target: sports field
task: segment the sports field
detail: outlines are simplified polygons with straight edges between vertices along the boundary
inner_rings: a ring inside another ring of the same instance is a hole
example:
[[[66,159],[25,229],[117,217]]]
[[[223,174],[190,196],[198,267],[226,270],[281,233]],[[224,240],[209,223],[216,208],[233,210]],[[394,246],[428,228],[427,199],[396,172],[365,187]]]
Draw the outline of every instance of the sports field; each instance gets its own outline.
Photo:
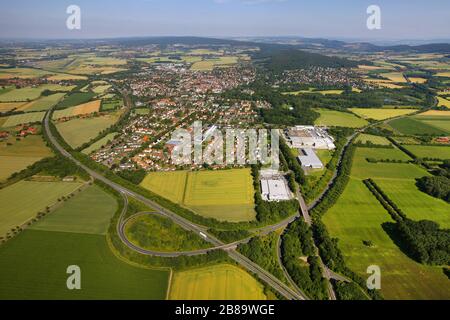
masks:
[[[339,246],[345,257],[348,266],[363,277],[367,278],[366,269],[369,265],[379,265],[382,273],[382,292],[386,299],[450,299],[450,288],[447,284],[447,279],[440,267],[430,267],[419,264],[407,257],[397,246],[382,227],[384,222],[394,222],[386,211],[362,182],[363,179],[372,178],[377,182],[382,182],[384,186],[388,185],[395,186],[387,190],[394,201],[403,198],[398,205],[408,197],[417,197],[418,201],[423,197],[415,190],[411,190],[416,178],[428,175],[426,171],[412,164],[368,163],[365,159],[369,157],[379,159],[405,159],[401,151],[394,149],[366,148],[357,148],[352,169],[350,182],[337,202],[325,215],[323,219],[332,237],[339,237]],[[367,239],[375,245],[367,248],[363,243]],[[396,186],[406,189],[397,194]],[[424,203],[421,208],[426,207],[431,203]],[[437,213],[442,220],[442,212]],[[412,215],[417,214],[409,209]],[[423,217],[428,213],[422,212]]]
[[[22,124],[35,123],[42,122],[43,119],[45,115],[45,112],[30,112],[32,113],[28,113],[13,115],[9,116],[5,118],[5,122],[0,126],[4,128],[13,127]]]
[[[72,117],[99,112],[101,104],[101,100],[96,100],[94,101],[93,101],[82,104],[72,107],[67,108],[62,110],[56,110],[53,115],[53,119],[58,119],[66,117]]]
[[[156,214],[146,214],[134,218],[127,223],[125,232],[129,240],[134,244],[142,248],[162,252],[171,252],[188,251],[207,248],[211,247],[211,245],[205,241],[197,234],[191,231],[187,231],[176,224],[171,220]]]
[[[29,112],[36,111],[43,111],[47,110],[51,108],[59,102],[65,95],[65,93],[56,93],[48,96],[44,96],[34,101],[25,104],[18,108],[18,110]]]
[[[391,143],[387,138],[380,136],[373,135],[367,134],[361,134],[357,136],[356,142],[365,143],[371,142],[372,144],[379,145],[391,145]]]
[[[35,136],[28,136],[17,141],[14,137],[10,137],[4,142],[0,142],[0,181],[6,180],[9,177],[15,172],[18,172],[24,169],[28,166],[45,157],[51,156],[52,154],[51,150],[46,146],[41,136]],[[8,143],[12,145],[7,145]]]
[[[356,117],[354,114],[343,112],[325,109],[314,109],[320,113],[320,117],[316,120],[315,124],[322,126],[335,126],[357,128],[362,127],[368,124],[366,120]]]
[[[94,143],[87,148],[81,152],[87,155],[88,155],[100,149],[114,139],[115,136],[119,134],[116,132],[106,135],[105,137]]]
[[[406,214],[408,218],[415,220],[421,220],[425,219],[434,221],[440,224],[441,228],[450,228],[450,204],[449,204],[443,200],[433,197],[419,190],[415,184],[415,179],[405,180],[376,179],[375,181],[377,184],[398,207]]]
[[[114,198],[109,194],[104,192],[100,187],[93,185],[76,194],[76,196],[70,199],[61,207],[57,209],[45,218],[32,226],[31,228],[38,230],[81,233],[96,234],[105,234],[109,226],[112,216],[117,209],[117,204]]]
[[[145,269],[132,266],[116,258],[111,252],[104,235],[49,231],[31,230],[25,230],[22,234],[0,247],[0,299],[125,299],[165,299],[168,286],[169,271],[164,270]],[[68,276],[66,269],[72,265],[78,265],[81,270],[81,290],[68,290],[66,284]]]
[[[169,297],[172,300],[265,300],[266,298],[263,292],[263,286],[247,273],[241,269],[232,265],[222,264],[208,267],[175,273],[171,285]]]
[[[435,126],[429,124],[422,121],[417,118],[408,117],[408,118],[395,119],[389,122],[390,127],[402,134],[411,135],[444,135],[448,132],[443,130]]]
[[[437,146],[415,145],[404,145],[405,148],[411,152],[416,156],[419,158],[430,158],[443,160],[448,159],[450,159],[450,146]]]
[[[417,109],[395,109],[373,108],[352,108],[348,110],[350,110],[358,116],[366,119],[383,120],[400,116],[402,116],[417,112]]]
[[[56,203],[58,198],[67,195],[80,187],[81,183],[55,182],[45,182],[21,181],[0,190],[0,235],[3,235],[12,228],[20,225],[35,217],[38,212],[45,210],[46,207]]]
[[[112,125],[117,121],[117,117],[114,115],[107,115],[105,116],[82,119],[77,118],[72,120],[56,124],[56,128],[64,139],[72,148],[76,148],[80,146],[94,138],[102,131],[108,128]]]
[[[140,185],[166,198],[187,207],[204,216],[215,218],[219,220],[236,221],[249,221],[255,219],[254,202],[253,203],[254,192],[251,175],[249,169],[234,169],[230,170],[189,172],[185,171],[149,173]]]

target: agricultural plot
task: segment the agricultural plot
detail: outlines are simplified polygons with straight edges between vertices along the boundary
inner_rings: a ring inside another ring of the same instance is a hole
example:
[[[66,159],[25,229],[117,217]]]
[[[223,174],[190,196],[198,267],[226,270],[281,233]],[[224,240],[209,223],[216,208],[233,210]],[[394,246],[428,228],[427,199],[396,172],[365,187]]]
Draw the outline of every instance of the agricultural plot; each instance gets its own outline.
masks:
[[[210,71],[214,69],[216,67],[225,67],[230,66],[237,63],[238,61],[238,57],[232,56],[224,56],[222,57],[221,57],[194,62],[191,67],[191,70],[202,71]]]
[[[222,264],[224,265],[216,265],[208,267],[175,273],[170,290],[169,299],[174,300],[265,300],[266,298],[263,292],[263,286],[247,273],[241,269],[231,265]]]
[[[408,77],[408,80],[413,83],[420,84],[426,83],[427,79],[419,77]]]
[[[205,241],[197,234],[191,231],[187,231],[179,226],[169,219],[155,214],[146,214],[134,218],[127,223],[125,231],[128,239],[134,244],[139,247],[150,250],[162,252],[171,252],[190,251],[199,249],[203,249],[211,247],[211,245]]]
[[[40,98],[34,101],[25,104],[18,108],[18,110],[23,111],[29,112],[36,111],[45,111],[51,108],[57,104],[65,95],[65,93],[57,93],[47,96],[43,96]]]
[[[22,106],[26,104],[27,103],[21,102],[15,102],[11,103],[0,103],[0,113],[8,112],[13,110],[18,109]]]
[[[45,112],[30,112],[32,113],[19,114],[13,115],[6,117],[4,122],[2,123],[1,127],[6,128],[13,127],[22,124],[36,123],[40,123],[44,120]]]
[[[12,185],[0,190],[0,235],[5,235],[11,228],[22,225],[35,216],[40,211],[44,211],[46,207],[55,204],[58,198],[67,195],[80,187],[81,183],[57,182],[45,182],[21,181]]]
[[[443,97],[437,97],[438,99],[438,106],[440,106],[445,107],[450,109],[450,100],[447,99]],[[0,97],[1,99],[1,95]]]
[[[61,299],[65,300],[74,299],[111,299],[124,300],[128,299],[159,300],[165,299],[168,287],[169,270],[146,269],[133,266],[118,259],[111,251],[104,235],[34,230],[25,230],[24,232],[0,248],[0,289],[0,299]],[[78,265],[82,271],[82,290],[68,290],[66,285],[67,275],[66,270],[69,265]],[[34,272],[29,272],[31,267]]]
[[[444,160],[446,159],[450,159],[450,146],[437,146],[415,145],[404,145],[405,148],[419,158],[428,158]]]
[[[58,73],[47,77],[47,80],[52,81],[62,81],[75,80],[73,81],[81,80],[85,80],[89,79],[85,76],[83,76],[68,74]]]
[[[100,85],[95,87],[91,90],[95,93],[98,94],[102,94],[106,92],[110,87],[111,89],[111,85]]]
[[[45,144],[43,140],[40,136],[29,136],[18,141],[14,138],[11,137],[0,145],[0,161],[1,165],[0,170],[0,181],[3,181],[10,177],[13,173],[21,171],[30,165],[44,158],[52,155],[51,151]],[[8,142],[12,145],[7,145]]]
[[[394,109],[374,108],[350,108],[349,110],[351,111],[361,118],[379,120],[383,120],[392,118],[400,116],[404,116],[419,111],[416,109]]]
[[[99,112],[100,110],[101,104],[101,100],[97,100],[93,101],[82,104],[72,107],[67,108],[62,110],[56,110],[53,114],[53,119],[69,118],[72,117],[89,114]]]
[[[142,181],[141,186],[166,198],[187,207],[204,216],[224,220],[235,222],[240,221],[247,221],[255,219],[254,203],[253,202],[254,191],[251,177],[249,169],[238,169],[234,170],[209,171],[189,172],[183,171],[151,173]]]
[[[384,229],[385,223],[393,222],[390,216],[362,182],[363,179],[372,178],[386,186],[393,186],[384,191],[397,200],[402,199],[398,205],[403,204],[407,197],[416,197],[419,202],[422,196],[414,185],[416,178],[428,175],[426,171],[412,164],[376,163],[369,163],[366,158],[383,159],[387,158],[402,160],[409,158],[399,150],[395,149],[365,148],[357,148],[355,155],[349,183],[337,202],[325,215],[323,220],[330,232],[331,236],[339,238],[339,246],[345,257],[347,265],[362,276],[366,275],[366,268],[370,265],[377,264],[383,271],[382,292],[386,299],[448,299],[450,295],[450,289],[447,284],[447,280],[441,268],[425,266],[415,262],[406,256],[397,246]],[[442,207],[437,207],[436,215],[441,222],[443,220]],[[419,217],[419,213],[405,207],[415,217]],[[363,241],[371,241],[374,245],[370,247],[363,244]],[[421,208],[428,207],[430,203],[428,198]],[[428,214],[422,212],[422,217]]]
[[[404,87],[401,85],[396,84],[389,80],[367,78],[366,78],[363,80],[368,83],[373,85],[377,85],[380,87],[392,89],[400,89]]]
[[[380,136],[373,135],[367,134],[361,134],[357,137],[356,142],[358,143],[362,143],[364,144],[369,142],[375,145],[387,145],[385,146],[391,145],[391,143],[387,138]]]
[[[25,79],[30,79],[42,77],[51,74],[51,72],[46,71],[37,69],[27,68],[7,68],[5,69],[0,69],[0,79],[10,79],[14,78]]]
[[[381,75],[386,78],[392,81],[393,82],[399,83],[403,83],[407,82],[403,74],[399,72],[391,72],[389,73],[382,73]]]
[[[118,206],[114,198],[109,194],[105,192],[98,186],[92,185],[85,189],[74,197],[70,199],[61,207],[57,209],[45,218],[32,226],[31,229],[47,231],[54,231],[80,233],[95,234],[103,235],[106,234],[110,221]]]
[[[44,84],[46,85],[41,85],[37,87],[27,87],[18,89],[14,89],[5,93],[0,94],[0,102],[25,102],[35,100],[40,97],[43,91],[47,90],[54,91],[67,92],[72,90],[76,86],[65,86],[50,84]]]
[[[347,265],[362,277],[367,277],[366,268],[371,265],[378,265],[382,271],[382,280],[381,291],[386,299],[450,299],[450,289],[447,278],[440,267],[431,267],[422,265],[408,258],[396,245],[383,228],[383,224],[394,222],[382,206],[359,179],[352,178],[337,202],[325,215],[323,219],[331,236],[339,238],[339,246],[344,256]],[[362,241],[370,241],[374,243],[372,247],[365,246]],[[385,177],[391,177],[387,171]]]
[[[105,116],[82,119],[77,118],[69,121],[57,123],[56,127],[58,131],[66,142],[73,148],[77,148],[99,135],[100,132],[108,128],[112,125],[117,121],[117,115],[107,115]]]
[[[64,99],[60,104],[59,107],[62,108],[66,108],[75,106],[83,104],[89,102],[95,95],[94,93],[88,92],[77,92],[72,94],[71,94]]]
[[[105,137],[94,143],[87,148],[81,152],[87,155],[88,155],[100,149],[104,146],[106,145],[114,139],[118,134],[119,133],[115,132],[107,135]]]
[[[103,101],[101,105],[101,111],[110,111],[115,110],[121,107],[122,105],[123,104],[121,100],[112,100],[108,101]]]
[[[407,117],[409,118],[396,119],[389,122],[389,126],[396,131],[402,134],[411,135],[444,135],[448,132],[431,125],[419,120],[416,118]]]
[[[316,111],[320,113],[320,117],[316,120],[315,124],[321,126],[331,126],[329,127],[335,126],[357,128],[362,127],[368,124],[366,120],[356,117],[354,114],[343,112],[325,109],[316,109]]]
[[[450,228],[450,204],[449,204],[443,200],[433,197],[419,190],[415,184],[415,180],[401,180],[377,179],[375,182],[400,209],[405,213],[407,217],[413,220],[430,220],[439,223],[442,228]]]

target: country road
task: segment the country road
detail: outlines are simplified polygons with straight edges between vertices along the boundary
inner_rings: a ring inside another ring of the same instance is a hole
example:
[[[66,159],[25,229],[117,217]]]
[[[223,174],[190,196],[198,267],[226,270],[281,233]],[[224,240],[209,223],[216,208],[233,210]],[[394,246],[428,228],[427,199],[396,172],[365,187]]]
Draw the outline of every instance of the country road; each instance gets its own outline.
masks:
[[[156,203],[139,194],[124,187],[108,179],[102,175],[86,166],[76,159],[66,150],[62,147],[53,135],[49,127],[50,118],[53,108],[47,111],[44,120],[44,125],[45,131],[50,143],[65,157],[69,159],[95,179],[99,180],[109,186],[123,195],[132,197],[140,201],[169,218],[185,229],[192,231],[198,234],[201,232],[206,236],[206,241],[210,242],[213,246],[218,247],[227,246],[225,244],[207,232],[207,228],[198,225],[162,207]],[[233,249],[226,251],[231,259],[232,259],[249,271],[257,275],[261,280],[265,282],[280,294],[289,300],[304,300],[308,298],[295,291],[278,279],[255,263]],[[130,249],[137,250],[132,245]]]

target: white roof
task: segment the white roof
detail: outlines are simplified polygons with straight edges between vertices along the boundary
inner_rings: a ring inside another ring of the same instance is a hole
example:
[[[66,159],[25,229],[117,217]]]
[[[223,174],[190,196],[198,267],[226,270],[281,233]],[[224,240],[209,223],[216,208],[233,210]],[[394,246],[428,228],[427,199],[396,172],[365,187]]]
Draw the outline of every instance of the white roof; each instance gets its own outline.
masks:
[[[302,165],[302,166],[306,167],[317,168],[322,168],[323,166],[322,162],[321,161],[316,154],[313,149],[309,148],[304,148],[299,150],[301,154],[298,158]]]

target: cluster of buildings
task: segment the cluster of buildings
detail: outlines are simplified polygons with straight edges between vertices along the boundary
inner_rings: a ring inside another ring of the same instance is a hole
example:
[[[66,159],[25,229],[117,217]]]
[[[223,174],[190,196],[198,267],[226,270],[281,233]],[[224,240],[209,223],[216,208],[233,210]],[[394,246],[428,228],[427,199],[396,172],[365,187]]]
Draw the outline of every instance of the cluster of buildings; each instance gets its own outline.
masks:
[[[317,155],[315,151],[316,149],[329,150],[334,150],[336,147],[334,143],[334,138],[330,136],[325,128],[313,126],[295,126],[285,131],[285,136],[292,149],[293,148],[298,149],[299,153],[298,159],[304,169],[322,169],[324,166],[322,162]]]
[[[32,126],[22,125],[23,126],[18,126],[14,129],[14,133],[16,137],[25,137],[29,135],[35,135],[39,132],[38,128]],[[8,138],[11,134],[9,131],[0,131],[0,140],[4,140]]]
[[[315,66],[311,68],[291,70],[286,71],[275,81],[275,85],[290,85],[299,83],[308,85],[309,84],[314,85],[339,87],[348,86],[353,88],[366,89],[372,88],[372,86],[364,81],[356,72],[348,68],[332,68]]]

